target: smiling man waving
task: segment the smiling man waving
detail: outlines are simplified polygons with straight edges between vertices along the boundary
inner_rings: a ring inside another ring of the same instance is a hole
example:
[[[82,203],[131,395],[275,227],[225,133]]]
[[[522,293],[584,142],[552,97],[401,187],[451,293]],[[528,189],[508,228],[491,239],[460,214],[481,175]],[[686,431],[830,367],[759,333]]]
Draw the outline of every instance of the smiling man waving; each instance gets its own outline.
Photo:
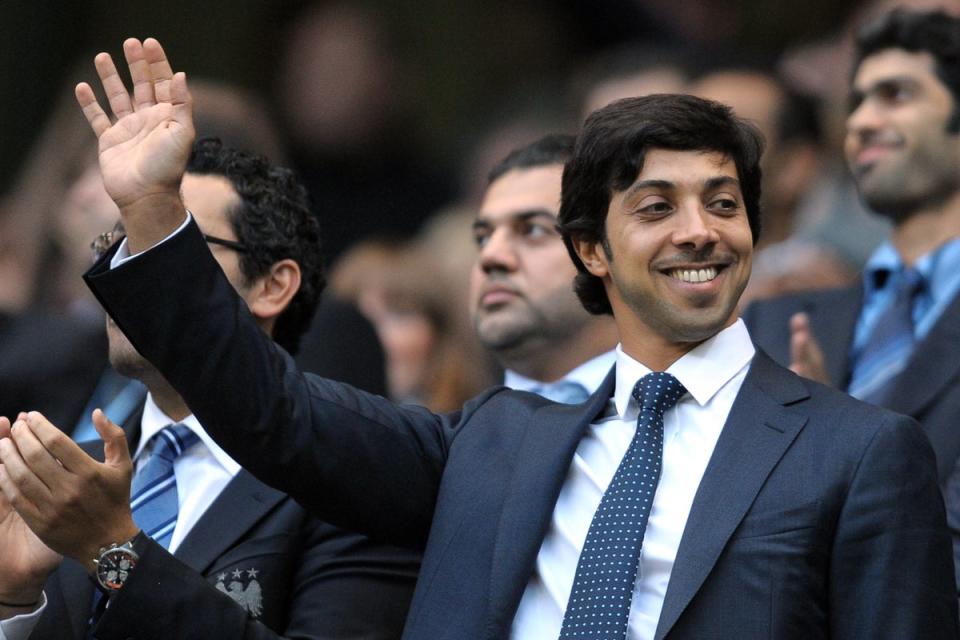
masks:
[[[177,192],[192,129],[185,77],[173,74],[157,41],[127,41],[125,48],[139,105],[133,110],[106,55],[97,64],[119,122],[111,125],[86,86],[77,95],[99,139],[103,177],[124,215],[132,258],[111,268],[109,256],[88,272],[87,280],[123,332],[181,394],[213,436],[239,462],[328,520],[390,540],[426,548],[404,637],[429,639],[652,638],[957,638],[957,611],[950,566],[950,545],[930,447],[914,422],[795,376],[755,350],[734,306],[749,275],[752,244],[758,229],[760,136],[723,106],[688,96],[653,96],[616,102],[588,117],[564,174],[559,225],[578,266],[577,292],[588,311],[613,314],[621,335],[615,370],[584,405],[559,405],[529,393],[492,388],[452,415],[437,415],[298,372],[290,359],[263,336],[207,251]],[[14,477],[0,480],[13,505],[31,500]],[[4,450],[29,435],[15,431]]]

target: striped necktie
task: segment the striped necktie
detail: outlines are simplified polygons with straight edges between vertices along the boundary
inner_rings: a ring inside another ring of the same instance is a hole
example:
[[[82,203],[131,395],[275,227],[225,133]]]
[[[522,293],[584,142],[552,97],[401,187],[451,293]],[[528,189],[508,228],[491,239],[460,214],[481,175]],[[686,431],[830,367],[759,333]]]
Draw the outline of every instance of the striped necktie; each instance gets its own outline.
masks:
[[[901,271],[891,273],[888,277],[893,278],[894,298],[887,310],[882,313],[854,365],[848,392],[855,397],[881,406],[887,397],[897,374],[901,372],[913,350],[915,341],[913,315],[914,302],[924,286],[923,276],[913,268],[905,268]]]
[[[168,548],[178,517],[178,495],[173,466],[176,459],[185,451],[198,442],[198,436],[183,424],[173,424],[165,427],[152,438],[150,444],[152,448],[149,459],[142,465],[133,478],[131,493],[131,505],[134,521],[144,532],[162,546]]]
[[[644,535],[661,471],[663,447],[663,414],[676,403],[687,390],[673,375],[655,371],[641,378],[634,387],[633,396],[640,408],[635,434],[593,517],[579,560],[560,635],[560,640],[623,640],[627,634],[629,617]]]

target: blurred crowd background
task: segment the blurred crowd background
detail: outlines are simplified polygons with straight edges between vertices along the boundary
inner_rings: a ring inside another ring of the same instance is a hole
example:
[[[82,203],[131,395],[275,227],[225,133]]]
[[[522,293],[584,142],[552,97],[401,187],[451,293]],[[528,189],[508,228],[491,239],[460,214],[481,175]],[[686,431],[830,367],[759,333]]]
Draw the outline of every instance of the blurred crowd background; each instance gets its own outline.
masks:
[[[158,37],[177,69],[186,70],[195,96],[199,136],[212,135],[295,168],[306,182],[322,226],[330,292],[355,303],[372,322],[386,353],[388,395],[446,411],[500,378],[494,367],[463,366],[490,359],[476,343],[469,320],[466,281],[476,255],[470,226],[490,168],[510,150],[550,132],[575,132],[586,113],[616,98],[660,92],[688,92],[725,102],[762,129],[769,145],[764,164],[764,230],[745,302],[761,295],[850,283],[886,231],[880,219],[866,214],[847,175],[840,150],[847,107],[851,31],[864,19],[898,5],[960,12],[960,0],[890,2],[729,0],[389,0],[310,2],[299,0],[228,0],[145,2],[37,0],[2,3],[0,16],[5,42],[0,52],[4,154],[0,155],[0,371],[54,354],[4,351],[5,334],[37,331],[46,349],[54,349],[61,322],[102,328],[103,317],[79,277],[90,263],[90,241],[113,226],[118,214],[100,186],[93,137],[74,102],[73,87],[79,79],[93,80],[92,55],[105,48],[118,58],[123,37]]]

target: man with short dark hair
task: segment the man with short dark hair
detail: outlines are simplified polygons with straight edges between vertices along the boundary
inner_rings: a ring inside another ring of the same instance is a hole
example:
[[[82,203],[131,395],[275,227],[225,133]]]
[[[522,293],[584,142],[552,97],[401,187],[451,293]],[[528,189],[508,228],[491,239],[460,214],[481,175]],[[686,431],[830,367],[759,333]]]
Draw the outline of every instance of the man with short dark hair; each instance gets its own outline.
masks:
[[[557,228],[563,166],[573,153],[575,137],[556,133],[514,150],[491,170],[483,199],[473,225],[478,254],[471,273],[470,310],[479,341],[494,354],[505,370],[504,384],[510,388],[534,392],[557,402],[579,403],[585,400],[601,383],[615,361],[613,350],[617,342],[616,326],[612,318],[589,315],[574,295],[571,282],[576,273]]]
[[[956,427],[960,419],[960,221],[960,18],[942,13],[895,10],[865,25],[857,35],[845,148],[848,165],[864,201],[873,211],[894,223],[891,236],[872,255],[857,286],[757,303],[744,314],[754,339],[777,360],[806,375],[829,381],[859,398],[916,418],[932,443],[954,537],[954,557],[960,579],[960,440]]]
[[[161,638],[213,637],[394,638],[400,633],[415,580],[418,554],[373,542],[363,536],[342,532],[307,515],[291,498],[258,482],[217,445],[163,375],[137,352],[112,320],[107,322],[111,365],[119,372],[142,382],[149,392],[122,431],[96,411],[94,420],[106,446],[65,446],[60,465],[40,475],[53,494],[51,507],[66,514],[55,539],[83,546],[97,537],[99,529],[115,527],[143,528],[145,534],[131,547],[139,580],[106,586],[123,587],[124,598],[100,598],[95,608],[94,584],[86,574],[100,547],[90,545],[79,558],[66,560],[44,584],[47,572],[58,566],[59,558],[16,522],[3,496],[0,500],[0,579],[0,638],[46,640],[94,635],[99,638],[156,637]],[[222,146],[216,139],[196,143],[182,181],[182,193],[219,268],[248,307],[260,330],[292,353],[316,308],[322,285],[318,223],[308,207],[306,192],[288,170],[273,166],[263,158]],[[166,475],[150,475],[165,442],[177,442],[182,448]],[[173,521],[150,517],[169,482],[174,486]],[[67,440],[39,414],[21,414],[19,421],[43,421],[53,438]],[[119,239],[116,233],[103,236],[102,251]],[[135,472],[131,486],[128,446],[134,451]],[[33,563],[17,565],[17,553],[33,558]],[[22,615],[41,602],[47,603],[32,615]],[[99,468],[87,453],[107,461]],[[204,348],[193,357],[206,358]]]
[[[175,192],[185,159],[181,147],[192,135],[186,76],[173,73],[158,42],[128,39],[124,48],[139,96],[134,118],[109,55],[97,56],[98,71],[120,121],[113,126],[86,84],[78,86],[77,97],[100,141],[103,175],[123,213],[132,259],[114,268],[104,259],[87,272],[87,281],[133,342],[179,390],[223,446],[312,510],[339,523],[402,543],[426,546],[423,564],[404,637],[428,639],[527,638],[957,638],[957,607],[949,565],[949,541],[929,445],[913,422],[796,376],[755,350],[735,308],[746,282],[758,226],[760,138],[724,106],[687,96],[653,96],[616,102],[589,117],[564,172],[560,226],[578,267],[578,294],[591,311],[613,313],[621,338],[615,370],[584,405],[563,405],[504,388],[488,390],[451,415],[436,415],[298,372],[260,332],[203,250],[203,240]],[[29,482],[0,478],[0,485],[34,529],[47,529],[57,518],[32,513]],[[15,450],[47,435],[44,426],[25,423],[0,442],[4,463],[21,469]],[[183,361],[199,345],[213,343],[208,361]],[[122,543],[130,531],[117,529],[100,541]],[[215,386],[206,382],[214,367],[224,373]],[[171,274],[177,286],[156,277]]]

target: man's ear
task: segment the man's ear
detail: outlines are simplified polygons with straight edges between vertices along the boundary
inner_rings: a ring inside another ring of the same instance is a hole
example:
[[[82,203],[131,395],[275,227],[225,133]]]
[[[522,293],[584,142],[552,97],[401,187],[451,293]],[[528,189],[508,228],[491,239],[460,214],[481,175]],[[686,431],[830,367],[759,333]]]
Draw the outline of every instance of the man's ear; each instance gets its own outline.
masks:
[[[288,257],[273,264],[268,273],[258,278],[249,289],[247,300],[250,310],[254,316],[263,321],[271,322],[284,312],[299,289],[301,282],[301,272],[298,263]]]
[[[609,260],[600,241],[589,240],[582,236],[573,236],[572,243],[575,251],[589,273],[595,276],[602,278],[608,274],[608,266]]]

